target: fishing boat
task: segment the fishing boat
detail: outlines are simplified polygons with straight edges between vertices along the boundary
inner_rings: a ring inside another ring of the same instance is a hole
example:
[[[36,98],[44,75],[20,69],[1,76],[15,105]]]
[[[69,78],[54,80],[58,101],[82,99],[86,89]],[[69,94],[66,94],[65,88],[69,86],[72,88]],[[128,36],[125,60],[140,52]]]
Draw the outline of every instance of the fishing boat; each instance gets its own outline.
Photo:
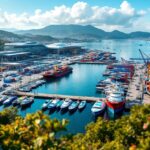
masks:
[[[60,108],[63,103],[63,100],[61,100],[56,104],[56,108]]]
[[[29,98],[25,98],[20,104],[22,108],[29,106],[34,102],[34,98],[32,97],[27,97]]]
[[[72,68],[67,66],[68,65],[64,65],[60,67],[55,66],[53,70],[48,71],[43,74],[43,77],[46,79],[59,78],[64,76],[72,72]]]
[[[76,101],[72,102],[72,103],[68,108],[69,111],[72,111],[78,108],[79,102],[80,101]]]
[[[102,114],[105,110],[106,106],[105,102],[101,101],[96,101],[98,102],[95,102],[91,109],[91,110],[94,115],[98,115]]]
[[[61,106],[61,108],[60,106],[61,110],[66,109],[71,105],[72,101],[72,100],[68,98],[66,99],[65,100]]]
[[[85,108],[87,102],[85,101],[81,101],[79,105],[78,104],[78,109],[81,110]]]
[[[56,108],[57,103],[61,100],[58,99],[55,99],[51,101],[52,102],[48,104],[47,108],[51,110],[55,108]]]
[[[20,105],[20,104],[26,97],[27,96],[23,96],[13,101],[12,104],[14,106]]]
[[[8,96],[2,96],[0,99],[0,105],[2,105],[4,101],[8,99]]]
[[[11,105],[13,101],[17,99],[17,96],[11,96],[10,98],[6,99],[3,103],[4,107],[5,106]]]
[[[46,110],[48,107],[48,106],[51,102],[51,100],[45,100],[45,101],[42,106],[42,110]]]

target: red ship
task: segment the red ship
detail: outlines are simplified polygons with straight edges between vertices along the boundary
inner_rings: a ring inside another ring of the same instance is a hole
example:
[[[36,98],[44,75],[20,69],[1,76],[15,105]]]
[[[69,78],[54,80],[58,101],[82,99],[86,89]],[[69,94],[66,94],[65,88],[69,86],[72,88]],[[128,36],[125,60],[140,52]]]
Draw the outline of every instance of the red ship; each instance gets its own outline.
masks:
[[[109,95],[111,96],[107,97],[106,102],[107,107],[110,112],[113,113],[117,113],[123,110],[124,108],[125,102],[125,98],[123,97],[119,94],[115,95],[116,94],[111,94]]]
[[[43,76],[45,79],[58,78],[62,77],[72,72],[73,69],[72,68],[67,66],[68,65],[66,65],[59,67],[55,66],[54,69],[47,71],[43,74]]]

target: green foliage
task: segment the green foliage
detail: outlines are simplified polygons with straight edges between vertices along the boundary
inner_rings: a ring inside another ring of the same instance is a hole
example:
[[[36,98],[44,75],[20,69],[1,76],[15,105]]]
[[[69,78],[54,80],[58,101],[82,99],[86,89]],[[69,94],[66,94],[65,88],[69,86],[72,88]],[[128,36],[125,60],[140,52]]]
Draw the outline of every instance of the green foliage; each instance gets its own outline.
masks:
[[[0,144],[2,147],[2,149],[15,149],[13,150],[22,149],[43,149],[54,148],[59,149],[59,146],[60,140],[55,138],[56,133],[65,129],[66,123],[67,123],[66,120],[62,120],[60,123],[58,120],[54,119],[55,120],[50,120],[48,116],[44,115],[42,112],[38,112],[34,114],[28,114],[25,118],[17,117],[16,117],[15,121],[10,124],[5,125],[0,125]]]
[[[10,109],[7,108],[5,109],[1,112],[0,113],[0,124],[9,124],[14,121],[17,116],[17,109],[13,107],[8,108]]]
[[[145,105],[143,106],[136,106],[131,110],[131,114],[128,116],[124,116],[121,118],[114,121],[103,120],[102,118],[98,118],[98,119],[95,123],[93,122],[87,125],[85,134],[69,135],[60,138],[56,138],[56,134],[60,131],[65,130],[65,125],[66,127],[67,121],[65,120],[59,121],[55,119],[53,120],[49,119],[49,117],[45,115],[41,112],[38,112],[34,114],[29,114],[24,118],[17,116],[11,122],[4,125],[2,123],[0,126],[0,144],[3,149],[37,149],[41,150],[45,149],[60,150],[58,149],[69,150],[118,150],[150,150],[150,105]],[[11,110],[4,110],[6,114],[6,112]]]
[[[124,116],[118,120],[112,121],[102,120],[104,119],[100,118],[95,122],[97,123],[91,123],[87,126],[85,134],[79,134],[75,135],[72,139],[68,141],[67,145],[68,149],[77,150],[75,149],[95,150],[99,149],[106,150],[124,150],[128,149],[132,150],[137,149],[146,150],[150,149],[150,105],[147,105],[143,106],[136,106],[131,110],[131,114],[128,116]]]

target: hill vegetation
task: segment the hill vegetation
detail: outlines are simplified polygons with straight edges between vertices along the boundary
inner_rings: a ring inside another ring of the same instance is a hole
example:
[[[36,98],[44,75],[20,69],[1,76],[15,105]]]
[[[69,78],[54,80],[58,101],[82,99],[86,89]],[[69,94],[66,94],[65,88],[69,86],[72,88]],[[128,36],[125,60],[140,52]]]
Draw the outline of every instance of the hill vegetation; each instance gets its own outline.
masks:
[[[150,38],[150,33],[146,32],[135,32],[127,33],[121,32],[117,30],[111,31],[113,32],[108,32],[90,25],[84,25],[86,26],[80,25],[51,25],[40,29],[36,29],[28,30],[17,31],[16,33],[23,34],[29,33],[35,35],[44,35],[51,36],[57,38],[69,38],[73,39],[80,40],[88,41],[106,39],[127,39],[144,38]]]
[[[85,134],[70,135],[58,138],[56,138],[56,134],[65,129],[67,122],[66,120],[59,121],[56,119],[51,120],[48,116],[45,115],[40,111],[34,114],[29,114],[24,118],[17,115],[17,111],[13,108],[7,109],[0,113],[0,144],[2,149],[13,149],[17,150],[22,149],[49,149],[59,150],[57,149],[75,150],[79,149],[84,150],[95,150],[99,149],[104,150],[108,150],[112,149],[119,150],[128,150],[126,149],[135,150],[146,150],[150,149],[150,105],[146,105],[144,106],[135,106],[131,111],[131,115],[121,117],[121,118],[114,121],[103,120],[102,118],[98,118],[98,119],[95,123],[93,122],[87,125]]]

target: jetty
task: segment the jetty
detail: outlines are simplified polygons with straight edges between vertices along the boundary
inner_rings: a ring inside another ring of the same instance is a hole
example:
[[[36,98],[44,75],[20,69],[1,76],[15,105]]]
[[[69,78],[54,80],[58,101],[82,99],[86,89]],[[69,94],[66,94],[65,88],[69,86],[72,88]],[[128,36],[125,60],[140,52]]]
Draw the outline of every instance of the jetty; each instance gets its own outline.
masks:
[[[22,96],[27,96],[36,98],[49,99],[54,99],[56,98],[64,100],[64,99],[68,98],[72,100],[86,101],[91,102],[101,101],[105,101],[105,98],[90,97],[84,96],[77,96],[65,95],[53,94],[37,93],[31,93],[25,92],[15,91],[12,93],[5,93],[5,95],[9,95]]]
[[[144,79],[142,77],[143,73],[144,75],[145,70],[146,69],[142,68],[142,64],[138,64],[135,66],[136,70],[135,68],[135,73],[131,81],[130,82],[126,98],[126,102],[125,107],[126,109],[130,109],[132,106],[137,105],[142,105],[143,103],[144,86]]]
[[[95,62],[90,61],[86,62],[76,61],[77,64],[95,64],[108,65],[113,63],[117,63],[119,61],[114,60],[116,61],[93,61]]]

